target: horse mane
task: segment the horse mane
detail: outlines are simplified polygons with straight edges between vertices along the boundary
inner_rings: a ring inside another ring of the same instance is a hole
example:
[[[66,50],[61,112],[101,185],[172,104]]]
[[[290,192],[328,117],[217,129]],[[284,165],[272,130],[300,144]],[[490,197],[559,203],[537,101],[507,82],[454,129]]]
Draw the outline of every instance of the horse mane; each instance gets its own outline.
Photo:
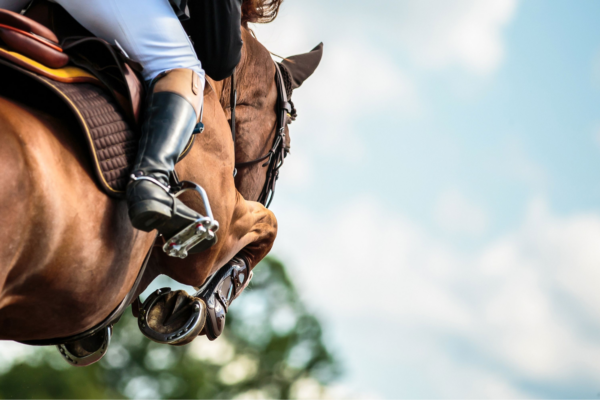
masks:
[[[243,0],[242,7],[242,25],[247,28],[249,23],[268,23],[273,21],[277,16],[283,0]]]

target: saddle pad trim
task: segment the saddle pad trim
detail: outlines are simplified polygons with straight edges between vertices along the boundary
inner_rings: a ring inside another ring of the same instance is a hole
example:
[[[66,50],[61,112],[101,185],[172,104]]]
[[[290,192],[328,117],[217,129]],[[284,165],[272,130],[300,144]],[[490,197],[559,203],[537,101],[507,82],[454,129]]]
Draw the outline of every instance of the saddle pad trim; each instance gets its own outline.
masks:
[[[69,66],[58,69],[54,69],[47,67],[28,57],[16,52],[10,51],[3,47],[0,47],[0,57],[4,58],[12,62],[21,67],[44,76],[44,77],[64,83],[90,83],[98,85],[101,85],[100,81],[91,74],[78,67]]]

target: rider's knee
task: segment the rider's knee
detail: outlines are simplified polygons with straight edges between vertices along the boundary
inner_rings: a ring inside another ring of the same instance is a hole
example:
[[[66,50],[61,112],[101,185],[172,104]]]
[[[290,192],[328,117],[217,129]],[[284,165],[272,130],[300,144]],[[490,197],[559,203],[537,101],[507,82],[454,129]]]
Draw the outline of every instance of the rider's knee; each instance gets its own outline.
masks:
[[[200,117],[200,110],[203,98],[204,80],[193,70],[185,68],[171,70],[155,83],[153,91],[154,93],[161,92],[172,92],[180,95],[190,102],[194,108],[197,116]]]

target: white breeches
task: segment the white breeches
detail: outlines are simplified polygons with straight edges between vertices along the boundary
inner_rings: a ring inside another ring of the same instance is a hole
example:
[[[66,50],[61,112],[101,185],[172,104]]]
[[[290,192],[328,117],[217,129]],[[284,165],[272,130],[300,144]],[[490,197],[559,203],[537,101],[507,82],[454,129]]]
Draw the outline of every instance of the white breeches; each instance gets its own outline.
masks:
[[[0,8],[5,9],[7,9],[11,11],[19,13],[30,1],[31,0],[0,0]]]
[[[205,73],[188,37],[181,24],[167,0],[55,0],[63,7],[82,25],[95,35],[106,40],[112,44],[118,43],[125,51],[131,59],[141,64],[144,69],[142,73],[145,80],[152,79],[162,72],[173,69],[184,68],[194,70],[200,77],[204,86]],[[0,0],[0,7],[19,12],[30,0]]]

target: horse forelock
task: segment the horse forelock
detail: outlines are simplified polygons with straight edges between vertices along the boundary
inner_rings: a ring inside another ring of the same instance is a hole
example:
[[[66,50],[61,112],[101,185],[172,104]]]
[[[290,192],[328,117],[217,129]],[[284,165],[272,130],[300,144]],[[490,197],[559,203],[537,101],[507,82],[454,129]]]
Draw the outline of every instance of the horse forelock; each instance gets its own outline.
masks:
[[[272,22],[277,16],[283,0],[243,0],[242,5],[242,26],[247,27],[249,23],[265,23]]]

